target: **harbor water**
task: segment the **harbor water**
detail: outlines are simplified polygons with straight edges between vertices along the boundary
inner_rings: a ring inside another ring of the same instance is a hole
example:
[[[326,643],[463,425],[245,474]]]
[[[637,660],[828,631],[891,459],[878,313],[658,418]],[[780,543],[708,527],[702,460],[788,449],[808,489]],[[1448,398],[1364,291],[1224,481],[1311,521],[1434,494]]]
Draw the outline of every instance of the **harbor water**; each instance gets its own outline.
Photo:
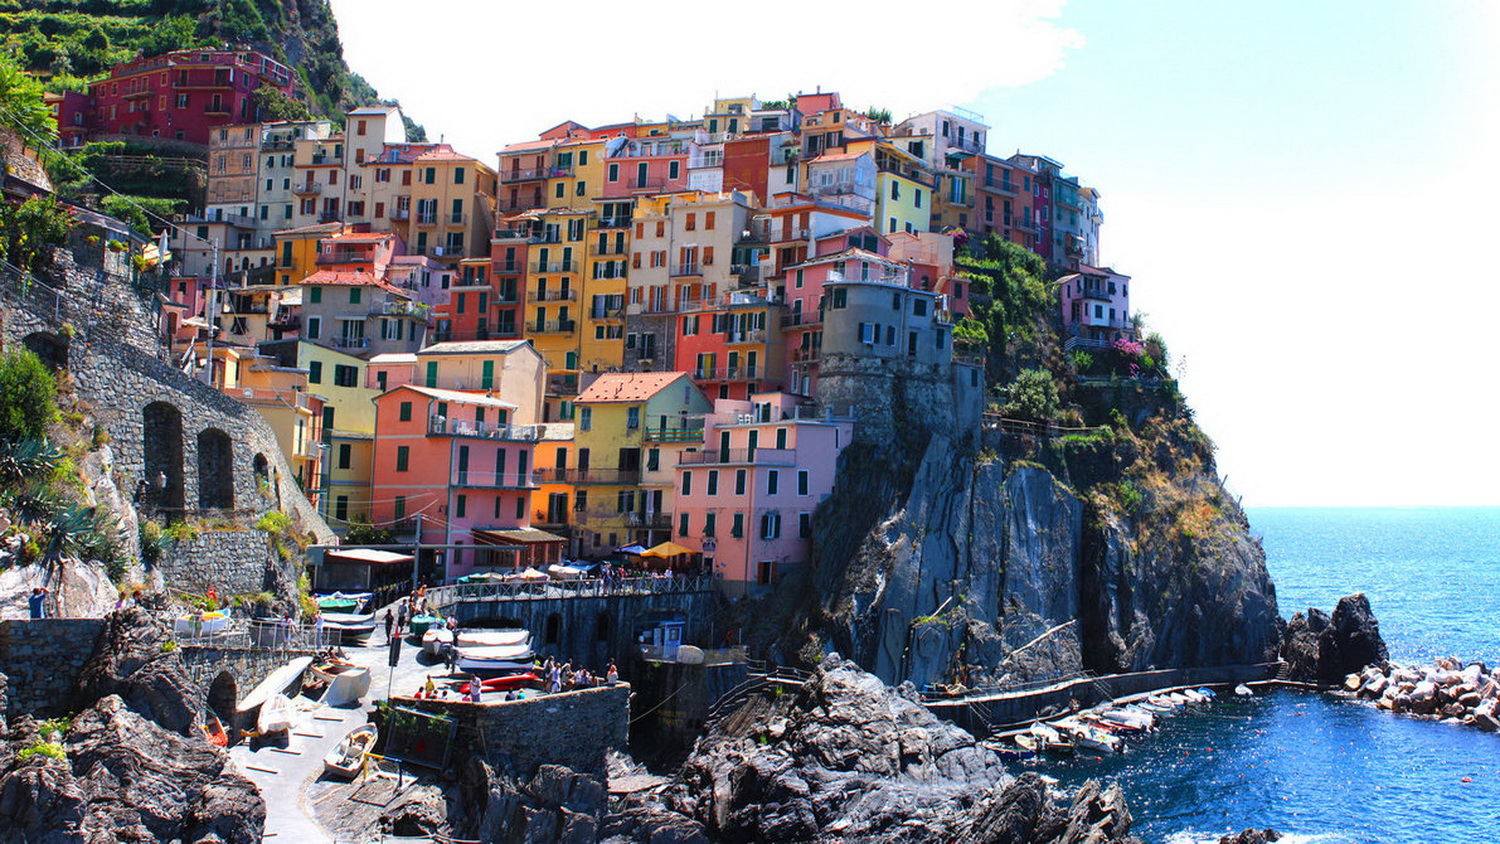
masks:
[[[1226,700],[1165,719],[1158,733],[1135,742],[1122,755],[1036,762],[1036,769],[1074,787],[1092,776],[1118,780],[1127,791],[1137,835],[1154,844],[1206,841],[1248,827],[1278,829],[1288,842],[1491,842],[1500,840],[1500,736],[1381,712],[1368,705],[1320,694],[1281,690],[1246,701]],[[1262,536],[1283,616],[1312,605],[1330,612],[1340,595],[1362,590],[1368,595],[1395,662],[1410,662],[1448,655],[1500,664],[1500,508],[1251,509],[1251,526]]]

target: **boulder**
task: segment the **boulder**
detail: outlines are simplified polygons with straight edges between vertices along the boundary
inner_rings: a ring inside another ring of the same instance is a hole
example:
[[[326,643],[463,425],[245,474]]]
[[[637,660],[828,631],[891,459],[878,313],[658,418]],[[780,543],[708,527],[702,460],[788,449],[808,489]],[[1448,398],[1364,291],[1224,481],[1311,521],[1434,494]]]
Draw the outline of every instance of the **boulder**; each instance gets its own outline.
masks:
[[[1265,844],[1281,840],[1282,835],[1274,829],[1257,830],[1253,829],[1247,829],[1237,834],[1223,836],[1218,840],[1218,844]]]
[[[75,705],[80,709],[105,696],[116,695],[134,712],[164,728],[183,736],[196,735],[196,726],[203,704],[202,693],[186,672],[179,650],[163,650],[163,643],[169,639],[166,629],[146,612],[138,608],[130,608],[110,613],[96,645],[93,656],[83,669],[75,685]]]
[[[1282,660],[1289,664],[1288,679],[1300,682],[1315,682],[1319,674],[1319,638],[1329,625],[1329,616],[1319,609],[1309,608],[1305,614],[1301,612],[1295,613],[1287,624],[1284,632],[1280,655]]]
[[[1319,679],[1333,682],[1349,673],[1357,672],[1369,665],[1382,665],[1388,661],[1388,653],[1367,598],[1363,593],[1357,593],[1340,599],[1331,617],[1329,626],[1319,634]]]

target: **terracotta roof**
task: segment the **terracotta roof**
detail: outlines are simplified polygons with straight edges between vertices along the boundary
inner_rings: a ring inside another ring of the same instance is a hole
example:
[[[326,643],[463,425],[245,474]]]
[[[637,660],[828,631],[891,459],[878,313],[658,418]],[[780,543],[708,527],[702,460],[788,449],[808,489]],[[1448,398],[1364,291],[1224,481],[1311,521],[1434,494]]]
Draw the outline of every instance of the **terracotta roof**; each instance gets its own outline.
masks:
[[[646,373],[606,373],[601,375],[577,397],[576,403],[644,402],[671,384],[688,375],[683,372],[650,372]]]
[[[897,261],[863,249],[855,248],[849,248],[839,252],[813,257],[801,264],[788,267],[787,269],[793,269],[854,259],[896,268],[903,268],[903,264]]]
[[[807,161],[810,164],[836,162],[854,160],[865,156],[869,154],[868,152],[857,152],[853,153],[824,154]]]
[[[316,224],[300,227],[279,230],[273,233],[277,236],[291,234],[333,234],[343,231],[344,225],[340,222],[322,224]]]
[[[396,235],[392,233],[358,232],[346,232],[348,233],[337,234],[327,240],[333,241],[346,242],[378,242],[392,238]]]
[[[355,286],[374,286],[410,299],[409,293],[386,282],[370,273],[362,271],[345,271],[321,270],[304,278],[299,285]]]
[[[517,143],[508,145],[501,149],[501,153],[512,152],[521,152],[539,150],[550,148],[557,143],[556,139],[543,140]]]
[[[416,162],[431,161],[473,161],[478,162],[471,157],[454,151],[444,151],[440,150],[425,153],[417,157]]]

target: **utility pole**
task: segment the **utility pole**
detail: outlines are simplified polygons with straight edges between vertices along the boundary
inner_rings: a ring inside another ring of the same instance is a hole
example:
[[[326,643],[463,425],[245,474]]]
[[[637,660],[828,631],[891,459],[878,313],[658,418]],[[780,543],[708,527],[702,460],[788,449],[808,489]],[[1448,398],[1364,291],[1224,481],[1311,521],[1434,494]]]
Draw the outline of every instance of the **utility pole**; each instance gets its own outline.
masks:
[[[205,315],[207,326],[207,363],[203,380],[212,386],[213,369],[214,365],[213,356],[213,347],[215,330],[216,305],[219,283],[219,242],[217,238],[212,241],[211,262],[211,281]]]
[[[419,513],[415,516],[416,524],[416,529],[413,554],[412,589],[414,593],[418,586],[418,572],[420,565],[420,561],[422,546],[422,535],[423,515]]]

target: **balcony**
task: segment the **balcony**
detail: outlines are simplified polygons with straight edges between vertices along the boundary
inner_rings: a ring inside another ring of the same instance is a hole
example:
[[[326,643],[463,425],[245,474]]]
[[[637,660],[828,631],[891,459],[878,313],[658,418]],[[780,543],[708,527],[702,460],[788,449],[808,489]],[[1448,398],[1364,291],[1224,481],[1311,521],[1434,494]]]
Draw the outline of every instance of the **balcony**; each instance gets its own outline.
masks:
[[[293,185],[293,193],[297,195],[321,195],[323,188],[322,183],[306,182],[303,183]]]
[[[390,212],[390,219],[394,221],[403,221],[409,219],[411,213],[409,208],[396,208]]]
[[[698,276],[702,275],[701,265],[695,262],[693,263],[679,264],[675,264],[670,267],[670,275],[674,277],[691,276]]]
[[[574,173],[574,168],[572,165],[562,166],[554,166],[548,168],[548,178],[564,178],[571,177]]]
[[[704,438],[704,429],[701,423],[697,427],[687,426],[670,426],[660,427],[646,426],[643,431],[643,441],[648,442],[675,443],[702,443]]]
[[[374,304],[370,313],[376,315],[413,316],[423,318],[429,318],[431,314],[431,306],[427,304],[413,301],[396,299]]]
[[[760,329],[751,329],[753,330],[735,331],[730,331],[726,336],[726,342],[730,344],[762,344],[766,342],[767,338],[766,330]]]
[[[641,473],[639,469],[554,468],[536,470],[534,479],[539,483],[567,483],[583,485],[597,484],[618,485],[638,485]]]
[[[523,425],[512,425],[445,418],[435,414],[430,416],[427,433],[431,436],[455,436],[508,441],[533,442],[540,439],[540,430],[537,426]],[[481,473],[469,473],[478,477]]]
[[[630,216],[622,217],[601,217],[596,220],[591,227],[597,229],[628,228],[633,222]]]
[[[455,471],[450,485],[455,487],[475,489],[533,489],[537,487],[534,477],[530,474],[463,471]]]
[[[338,222],[342,219],[342,215],[338,212],[332,211],[324,211],[319,213],[317,219],[320,224]]]
[[[791,359],[794,364],[815,364],[819,361],[820,349],[805,349],[799,348],[793,350]]]
[[[781,316],[781,327],[785,329],[790,327],[809,326],[818,326],[822,324],[822,312],[807,312],[795,311]]]
[[[862,283],[877,284],[901,287],[910,287],[910,281],[909,272],[904,270],[892,271],[886,271],[864,275],[856,276],[839,272],[831,269],[827,274],[825,283]]]
[[[513,168],[507,171],[503,171],[500,175],[502,183],[511,183],[543,179],[547,178],[550,168]]]
[[[469,217],[467,213],[451,213],[448,217],[448,223],[451,225],[467,225]]]
[[[579,392],[577,375],[567,374],[565,375],[549,375],[547,381],[547,394],[555,396],[575,395]]]
[[[331,339],[331,344],[335,349],[356,350],[360,350],[367,349],[369,345],[369,339],[365,337],[354,337],[340,336]]]
[[[783,229],[780,235],[770,242],[779,243],[808,240],[811,236],[811,228],[792,228],[790,229]]]
[[[565,320],[556,320],[548,322],[536,322],[530,323],[531,333],[542,334],[573,333],[576,329],[576,321],[571,319]]]
[[[748,464],[776,466],[796,466],[796,452],[789,449],[755,448],[757,449],[713,449],[697,452],[685,452],[680,455],[678,466],[699,465]]]
[[[574,301],[577,295],[576,291],[570,288],[564,288],[562,289],[545,289],[536,291],[531,295],[532,301],[544,302],[567,301]]]
[[[998,192],[1008,194],[1014,196],[1019,192],[1016,184],[1007,180],[988,178],[984,182],[984,186]]]
[[[530,263],[529,270],[531,274],[548,273],[574,273],[579,271],[579,265],[572,261],[561,261],[549,262],[535,261]]]
[[[623,514],[625,524],[629,527],[666,530],[672,528],[671,513],[660,513],[648,512],[642,513],[630,512]]]
[[[758,380],[766,375],[763,367],[737,366],[729,367],[707,368],[695,368],[692,373],[693,380],[702,381],[725,381]]]
[[[760,266],[757,264],[735,264],[730,266],[730,271],[732,275],[737,276],[742,284],[758,282],[760,278]]]
[[[415,224],[419,226],[429,226],[436,225],[437,221],[437,216],[435,212],[422,212],[417,214],[415,220]]]

